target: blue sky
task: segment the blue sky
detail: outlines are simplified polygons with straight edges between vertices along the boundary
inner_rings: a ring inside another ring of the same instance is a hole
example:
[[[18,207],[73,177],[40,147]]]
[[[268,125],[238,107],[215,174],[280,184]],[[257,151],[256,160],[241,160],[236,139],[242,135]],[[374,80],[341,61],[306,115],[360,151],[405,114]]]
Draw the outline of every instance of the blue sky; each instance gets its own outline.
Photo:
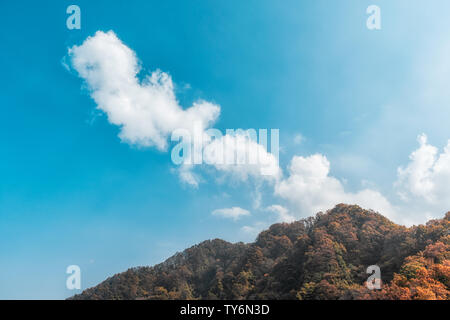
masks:
[[[81,266],[83,289],[129,267],[154,264],[189,246],[206,239],[221,238],[231,241],[253,241],[257,231],[281,219],[267,207],[281,205],[291,217],[299,218],[314,215],[312,209],[336,200],[386,201],[393,220],[402,223],[421,223],[432,217],[441,217],[449,208],[450,189],[440,188],[450,175],[448,152],[444,150],[450,135],[447,123],[450,119],[448,86],[450,46],[447,36],[450,24],[446,16],[450,5],[447,1],[350,1],[250,1],[77,1],[82,17],[81,30],[68,30],[66,8],[72,1],[43,1],[33,4],[18,1],[0,3],[0,38],[3,46],[0,55],[0,94],[2,115],[0,161],[0,299],[65,298],[75,293],[66,289],[66,266],[74,264]],[[71,64],[68,49],[83,42],[98,31],[111,31],[136,54],[142,68],[139,78],[159,69],[171,75],[178,103],[185,109],[200,99],[220,106],[220,116],[214,124],[215,128],[278,128],[280,132],[280,166],[284,176],[279,183],[262,182],[255,178],[239,181],[211,168],[196,168],[203,180],[196,189],[181,182],[168,152],[127,143],[119,139],[120,130],[97,106],[86,83]],[[336,188],[320,186],[319,192],[331,196],[307,206],[309,191],[297,189],[307,166],[327,168],[325,157],[331,171],[322,180]],[[366,9],[371,3],[381,7],[382,30],[371,31],[366,28]],[[251,213],[236,220],[211,215],[215,209],[240,207]],[[429,139],[420,146],[416,137],[424,133]],[[405,217],[407,207],[413,216]],[[298,192],[306,198],[295,199]]]

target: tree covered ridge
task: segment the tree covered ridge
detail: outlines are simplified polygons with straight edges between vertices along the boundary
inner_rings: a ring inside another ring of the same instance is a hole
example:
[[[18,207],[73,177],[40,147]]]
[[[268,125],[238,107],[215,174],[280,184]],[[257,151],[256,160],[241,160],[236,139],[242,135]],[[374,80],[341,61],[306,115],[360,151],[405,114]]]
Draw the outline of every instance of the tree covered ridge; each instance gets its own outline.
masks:
[[[340,204],[333,209],[296,222],[275,224],[259,234],[255,242],[250,244],[238,243],[234,244],[218,239],[205,241],[186,250],[153,267],[143,267],[133,268],[109,278],[95,287],[88,289],[70,299],[306,299],[450,299],[450,211],[443,219],[430,221],[425,225],[415,226],[408,228],[396,224],[379,214],[356,206]],[[377,265],[381,268],[382,290],[367,290],[365,283],[367,279],[366,268],[371,265]]]

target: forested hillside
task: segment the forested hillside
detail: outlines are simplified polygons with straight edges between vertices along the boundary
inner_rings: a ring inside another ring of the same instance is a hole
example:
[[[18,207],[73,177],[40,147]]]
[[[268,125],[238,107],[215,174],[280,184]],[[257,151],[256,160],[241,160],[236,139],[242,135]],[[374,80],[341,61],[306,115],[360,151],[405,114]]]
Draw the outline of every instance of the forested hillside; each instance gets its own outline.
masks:
[[[319,213],[314,217],[288,224],[284,223],[272,225],[268,230],[261,232],[254,243],[248,244],[240,243],[232,244],[218,239],[204,242],[188,249],[153,267],[137,267],[116,275],[70,299],[446,299],[450,299],[450,211],[443,219],[430,221],[426,224],[409,228],[397,225],[375,212],[364,210],[357,206],[339,205],[325,213]],[[366,267],[377,264],[381,269],[382,289],[370,291],[366,287],[365,282],[368,277]]]

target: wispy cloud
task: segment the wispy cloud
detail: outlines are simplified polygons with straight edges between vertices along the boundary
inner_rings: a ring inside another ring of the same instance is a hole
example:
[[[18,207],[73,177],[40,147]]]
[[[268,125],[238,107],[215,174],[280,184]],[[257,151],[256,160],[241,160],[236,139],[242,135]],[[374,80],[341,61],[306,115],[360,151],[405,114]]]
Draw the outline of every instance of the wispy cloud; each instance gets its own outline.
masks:
[[[273,212],[277,214],[277,221],[281,222],[285,222],[289,223],[294,221],[297,219],[292,215],[290,214],[288,209],[280,205],[272,205],[266,208],[266,209],[271,212]]]
[[[305,141],[305,137],[300,133],[298,133],[294,135],[294,139],[293,140],[296,145],[300,145],[301,144]]]
[[[217,209],[212,212],[212,215],[230,219],[236,221],[240,219],[245,216],[249,216],[250,212],[247,210],[243,209],[239,207],[231,207],[233,208],[229,208]]]

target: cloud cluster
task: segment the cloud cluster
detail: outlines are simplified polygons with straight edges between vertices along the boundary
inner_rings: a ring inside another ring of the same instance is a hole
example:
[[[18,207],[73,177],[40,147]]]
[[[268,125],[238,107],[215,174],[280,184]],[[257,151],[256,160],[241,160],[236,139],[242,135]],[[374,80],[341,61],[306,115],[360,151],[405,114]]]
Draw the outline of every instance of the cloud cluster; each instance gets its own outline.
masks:
[[[280,221],[286,221],[286,216],[303,217],[331,208],[339,203],[356,204],[367,209],[371,209],[379,212],[396,222],[408,225],[423,223],[432,218],[439,218],[450,209],[450,139],[441,153],[437,147],[428,143],[427,135],[423,134],[418,137],[419,148],[411,153],[409,162],[406,166],[398,168],[397,180],[394,184],[397,191],[398,197],[392,196],[388,199],[378,191],[368,188],[355,192],[348,192],[341,181],[330,175],[330,163],[324,155],[317,154],[306,157],[294,156],[288,168],[288,173],[287,177],[278,181],[274,187],[274,194],[287,201],[289,210],[283,207],[279,208],[273,208],[273,212],[278,213]]]
[[[398,179],[395,184],[402,200],[406,203],[415,205],[419,209],[428,211],[431,209],[440,213],[450,210],[450,139],[441,154],[438,148],[429,144],[426,134],[418,136],[419,148],[410,154],[410,161],[406,167],[400,167],[398,170]]]
[[[68,50],[72,66],[84,80],[98,109],[106,114],[109,122],[120,127],[119,137],[123,142],[144,147],[155,147],[160,150],[167,150],[169,137],[173,132],[183,130],[191,136],[200,134],[203,139],[199,150],[192,150],[192,155],[200,153],[205,154],[205,159],[218,170],[244,180],[251,176],[258,177],[264,175],[264,170],[275,176],[279,174],[278,160],[255,141],[247,138],[246,134],[226,135],[218,139],[213,139],[209,129],[216,121],[220,114],[220,106],[206,101],[198,101],[185,110],[179,105],[174,92],[174,86],[170,75],[157,69],[141,81],[138,77],[140,67],[135,52],[128,47],[112,31],[106,32],[99,31],[93,36],[88,38],[79,46],[74,46]],[[193,186],[197,186],[202,178],[193,171],[191,159],[185,159],[178,171],[181,180]],[[218,151],[228,159],[240,155],[246,157],[255,154],[259,155],[257,163],[224,163],[217,160]]]
[[[205,101],[197,101],[184,110],[175,97],[173,81],[168,73],[157,70],[140,80],[138,76],[140,68],[136,54],[111,31],[106,33],[99,31],[93,36],[88,38],[80,45],[69,49],[71,65],[85,82],[92,98],[97,103],[97,108],[106,114],[109,122],[120,128],[119,137],[123,142],[144,147],[155,147],[160,150],[167,150],[169,137],[177,130],[183,130],[192,136],[200,135],[202,142],[199,148],[191,150],[189,154],[218,171],[242,181],[252,178],[268,182],[273,195],[286,204],[268,206],[266,210],[274,213],[279,221],[287,222],[328,209],[339,203],[357,204],[365,208],[378,211],[398,222],[405,221],[398,213],[414,206],[414,222],[421,222],[433,214],[428,210],[433,210],[435,216],[450,209],[450,140],[442,153],[435,147],[429,144],[425,135],[419,137],[420,147],[413,152],[407,165],[398,169],[398,178],[395,185],[404,205],[395,206],[384,196],[372,188],[366,188],[356,192],[348,192],[340,180],[330,175],[330,163],[324,155],[317,154],[306,157],[294,156],[291,160],[285,178],[278,162],[278,157],[271,153],[246,132],[220,135],[210,127],[218,120],[221,110],[218,105]],[[196,161],[189,157],[183,160],[178,170],[181,180],[196,187],[202,179],[194,168]],[[250,214],[247,210],[237,207],[212,211],[216,215],[237,220]],[[305,140],[299,133],[294,139],[294,143],[299,144]]]
[[[336,178],[329,175],[330,171],[330,163],[326,157],[320,154],[316,154],[308,157],[294,156],[292,159],[288,169],[289,173],[288,177],[275,185],[275,194],[283,199],[287,200],[290,204],[297,216],[308,216],[317,212],[327,210],[340,203],[357,204],[363,207],[381,212],[391,218],[395,218],[395,210],[388,200],[380,192],[369,189],[365,189],[354,193],[346,192],[342,183]]]

